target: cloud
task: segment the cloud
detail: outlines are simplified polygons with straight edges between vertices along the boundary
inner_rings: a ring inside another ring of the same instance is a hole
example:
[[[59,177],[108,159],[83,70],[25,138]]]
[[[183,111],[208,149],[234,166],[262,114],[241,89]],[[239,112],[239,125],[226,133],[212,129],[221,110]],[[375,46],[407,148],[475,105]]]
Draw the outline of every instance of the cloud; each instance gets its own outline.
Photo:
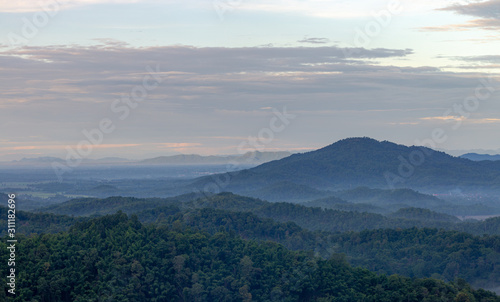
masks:
[[[477,124],[487,124],[496,123],[500,123],[500,119],[496,118],[484,118],[480,119],[473,119],[469,120],[469,122]]]
[[[464,116],[438,116],[436,117],[428,117],[420,118],[421,120],[432,121],[437,121],[448,122],[452,121],[461,122],[465,122],[475,124],[485,124],[500,123],[500,119],[496,118],[468,118]]]
[[[464,4],[460,5],[454,5],[439,9],[443,11],[451,11],[462,15],[466,15],[488,19],[500,19],[500,0],[490,0],[488,1],[480,2]]]
[[[236,153],[237,144],[231,139],[258,135],[260,130],[269,127],[273,114],[272,108],[282,111],[285,106],[289,112],[298,116],[288,128],[276,135],[276,143],[265,148],[280,148],[282,142],[301,142],[306,145],[328,144],[338,137],[375,134],[391,122],[415,121],[416,116],[430,117],[438,115],[450,106],[450,101],[461,101],[476,88],[481,75],[444,72],[432,67],[398,67],[376,62],[388,58],[408,57],[412,52],[396,49],[357,49],[353,52],[339,47],[252,47],[240,48],[175,46],[153,47],[130,47],[114,41],[102,41],[105,45],[89,46],[68,46],[26,47],[0,50],[0,79],[3,89],[0,99],[0,129],[10,129],[1,135],[5,141],[16,142],[34,136],[40,137],[38,142],[1,145],[11,147],[53,145],[63,152],[66,145],[73,146],[85,138],[81,131],[96,129],[103,118],[112,120],[117,129],[105,137],[103,144],[111,148],[96,150],[96,156],[112,156],[122,145],[137,144],[130,152],[140,149],[144,154],[157,154],[163,151],[218,152]],[[122,120],[112,109],[112,103],[129,94],[134,88],[142,85],[144,76],[148,75],[147,66],[160,72],[154,74],[161,77],[161,83]],[[500,113],[494,102],[490,102],[489,113]],[[160,146],[156,142],[171,142]],[[332,137],[334,131],[343,133]]]
[[[474,17],[474,19],[462,24],[456,24],[432,27],[423,27],[422,30],[427,31],[463,31],[473,29],[494,30],[498,30],[500,27],[500,0],[491,0],[487,1],[464,4],[458,4],[437,9],[441,11],[447,11],[466,16]]]
[[[314,37],[309,38],[305,37],[304,39],[300,40],[299,40],[296,42],[302,43],[319,44],[325,44],[329,42],[330,42],[330,40],[326,38],[312,38]]]
[[[500,55],[483,55],[479,56],[460,56],[450,57],[457,60],[460,60],[469,62],[473,62],[492,63],[500,63]]]
[[[462,116],[437,116],[433,117],[426,117],[420,118],[421,120],[434,121],[446,121],[444,122],[453,121],[461,121],[466,119],[466,117]]]

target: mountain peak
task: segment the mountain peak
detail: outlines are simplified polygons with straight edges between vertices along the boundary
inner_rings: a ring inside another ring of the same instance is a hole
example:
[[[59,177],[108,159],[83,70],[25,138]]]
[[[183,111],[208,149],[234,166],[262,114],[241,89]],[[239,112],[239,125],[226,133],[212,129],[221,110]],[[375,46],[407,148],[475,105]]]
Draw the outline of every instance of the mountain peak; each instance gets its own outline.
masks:
[[[255,188],[263,188],[271,184],[286,181],[300,185],[306,185],[314,189],[327,190],[345,189],[354,186],[366,186],[379,188],[396,187],[419,188],[431,186],[439,190],[457,187],[457,184],[473,188],[479,179],[495,179],[500,176],[500,166],[475,163],[465,159],[454,157],[445,153],[421,146],[407,146],[387,141],[380,141],[367,137],[353,137],[340,140],[321,149],[300,154],[296,154],[243,171],[231,177],[230,188],[236,191],[243,191]],[[497,189],[491,181],[482,183],[489,189]]]

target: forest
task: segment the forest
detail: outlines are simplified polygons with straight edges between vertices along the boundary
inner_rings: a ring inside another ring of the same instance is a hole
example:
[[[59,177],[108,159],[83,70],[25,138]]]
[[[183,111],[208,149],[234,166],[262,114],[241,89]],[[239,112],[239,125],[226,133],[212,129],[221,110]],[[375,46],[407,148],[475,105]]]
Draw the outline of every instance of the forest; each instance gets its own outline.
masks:
[[[384,216],[379,214],[325,209],[287,203],[271,203],[263,200],[227,193],[205,196],[194,193],[170,198],[139,198],[123,197],[75,199],[34,212],[17,211],[17,228],[19,235],[19,288],[24,300],[53,301],[58,296],[77,301],[108,301],[99,297],[107,297],[111,301],[235,301],[242,300],[242,292],[252,296],[254,301],[288,301],[328,301],[404,301],[389,293],[387,298],[377,295],[377,290],[345,293],[345,298],[323,288],[305,289],[300,287],[308,283],[328,288],[341,286],[303,279],[294,279],[295,288],[283,276],[317,277],[323,265],[339,265],[350,274],[368,274],[372,287],[382,286],[384,292],[389,291],[384,284],[395,278],[407,286],[404,296],[411,301],[455,301],[458,295],[465,298],[456,301],[498,301],[495,295],[479,288],[496,290],[500,281],[500,219],[492,218],[482,222],[461,222],[448,215],[433,212],[427,209],[409,208]],[[226,263],[212,263],[209,255],[219,254],[218,245],[212,246],[213,238],[225,237],[225,244],[242,251],[231,263],[248,262],[259,272],[268,266],[273,273],[267,272],[265,284],[260,284],[263,274],[252,275],[258,280],[232,280],[223,284],[214,279],[234,277],[237,266],[225,267]],[[163,276],[160,272],[171,270],[174,261],[183,262],[187,269],[182,284],[177,284],[180,273],[174,269],[171,276]],[[302,259],[299,266],[274,261],[272,255],[278,250],[295,259]],[[422,292],[435,290],[419,288],[425,279],[439,289],[439,296],[422,296]],[[6,223],[7,209],[0,206],[0,223]],[[256,257],[251,247],[270,255]],[[341,283],[352,291],[351,281],[342,279]],[[221,271],[213,275],[205,275],[220,266]],[[0,263],[1,273],[6,272],[6,263]],[[259,257],[272,261],[263,265]],[[201,239],[199,249],[194,249],[196,241]],[[164,244],[159,248],[158,241],[163,237]],[[3,239],[2,252],[7,252]],[[81,268],[86,262],[91,268]],[[134,268],[142,273],[132,272],[132,263]],[[129,293],[122,288],[131,288]],[[151,300],[153,296],[160,300]]]
[[[136,215],[128,216],[122,212],[76,223],[67,231],[54,234],[41,234],[19,238],[17,295],[7,297],[4,290],[0,295],[4,301],[179,301],[413,301],[500,301],[498,296],[482,289],[474,289],[462,279],[446,282],[431,278],[413,278],[396,275],[375,274],[364,268],[353,268],[340,253],[333,255],[328,259],[321,259],[308,252],[290,251],[278,243],[244,240],[233,232],[221,230],[210,234],[176,222],[171,226],[140,223]],[[2,241],[0,248],[2,255],[7,253],[6,244]],[[0,266],[0,273],[6,275],[7,267],[3,262]]]

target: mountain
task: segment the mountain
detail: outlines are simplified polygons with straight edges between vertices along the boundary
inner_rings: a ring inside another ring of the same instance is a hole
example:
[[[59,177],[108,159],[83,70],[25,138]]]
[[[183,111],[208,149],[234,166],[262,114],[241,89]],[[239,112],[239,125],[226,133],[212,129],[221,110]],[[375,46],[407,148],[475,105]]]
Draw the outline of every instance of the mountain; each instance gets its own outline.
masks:
[[[27,158],[23,158],[20,160],[16,161],[12,161],[12,163],[27,164],[50,164],[54,162],[62,163],[65,161],[64,160],[60,158],[47,156],[47,157]]]
[[[463,158],[475,161],[481,161],[485,160],[494,161],[500,160],[500,155],[479,154],[477,153],[468,153],[460,156],[462,158]]]
[[[474,161],[456,157],[424,147],[399,145],[388,141],[379,141],[364,137],[344,139],[318,150],[300,154],[294,154],[280,160],[272,161],[250,169],[218,175],[214,175],[200,178],[193,182],[193,186],[200,188],[216,184],[223,190],[246,194],[278,182],[291,182],[301,185],[306,185],[319,190],[340,190],[360,186],[367,186],[377,188],[404,188],[423,189],[427,192],[447,192],[452,189],[500,191],[500,162],[494,164]]]
[[[232,164],[245,165],[260,164],[274,160],[278,160],[291,155],[291,152],[263,152],[256,151],[252,152],[248,152],[242,155],[211,156],[204,156],[192,154],[186,155],[185,154],[170,156],[162,156],[140,161],[141,164]]]

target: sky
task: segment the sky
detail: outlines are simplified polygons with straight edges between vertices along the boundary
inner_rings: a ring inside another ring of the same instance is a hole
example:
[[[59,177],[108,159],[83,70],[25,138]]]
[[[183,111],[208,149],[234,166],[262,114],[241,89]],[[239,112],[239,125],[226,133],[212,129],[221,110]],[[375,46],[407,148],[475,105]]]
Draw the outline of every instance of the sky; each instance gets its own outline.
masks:
[[[236,154],[248,151],[303,151],[323,147],[343,138],[365,136],[407,145],[421,145],[448,150],[486,150],[500,153],[500,10],[500,0],[478,1],[332,0],[186,0],[182,1],[136,0],[0,0],[0,161],[42,156],[99,158],[106,157],[144,158],[177,154]]]

